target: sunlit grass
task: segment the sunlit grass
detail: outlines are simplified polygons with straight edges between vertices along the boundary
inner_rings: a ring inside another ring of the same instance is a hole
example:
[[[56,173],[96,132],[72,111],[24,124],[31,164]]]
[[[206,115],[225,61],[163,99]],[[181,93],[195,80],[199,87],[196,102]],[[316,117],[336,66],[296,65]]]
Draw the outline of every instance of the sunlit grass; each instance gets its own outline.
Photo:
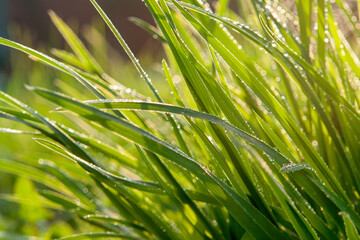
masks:
[[[0,100],[5,104],[0,109],[0,117],[5,119],[2,132],[9,134],[35,134],[32,140],[42,146],[39,153],[25,155],[20,159],[1,159],[0,170],[20,176],[13,194],[2,195],[3,200],[18,203],[26,211],[35,210],[39,213],[27,222],[55,218],[53,214],[61,212],[69,217],[58,221],[62,229],[73,223],[69,234],[36,233],[32,235],[70,239],[108,238],[143,239],[359,239],[360,218],[358,205],[360,184],[359,159],[359,77],[358,40],[355,36],[359,34],[357,19],[342,2],[312,1],[296,1],[296,10],[275,1],[240,1],[241,10],[235,11],[229,8],[229,1],[220,0],[213,6],[193,0],[186,1],[144,0],[156,23],[154,27],[138,19],[132,20],[162,42],[167,58],[157,64],[163,66],[162,82],[152,80],[160,78],[147,73],[106,14],[95,0],[90,0],[140,74],[135,85],[148,86],[148,91],[136,91],[137,87],[129,89],[126,76],[120,79],[111,77],[105,72],[110,66],[101,66],[107,59],[98,61],[68,26],[54,12],[49,14],[72,51],[53,50],[53,57],[0,37],[0,44],[16,49],[30,56],[34,60],[59,70],[65,76],[57,82],[56,91],[46,78],[27,85],[27,90],[41,98],[36,105],[1,91]],[[26,133],[11,128],[12,120],[28,127]],[[35,206],[30,203],[34,195],[39,202]]]

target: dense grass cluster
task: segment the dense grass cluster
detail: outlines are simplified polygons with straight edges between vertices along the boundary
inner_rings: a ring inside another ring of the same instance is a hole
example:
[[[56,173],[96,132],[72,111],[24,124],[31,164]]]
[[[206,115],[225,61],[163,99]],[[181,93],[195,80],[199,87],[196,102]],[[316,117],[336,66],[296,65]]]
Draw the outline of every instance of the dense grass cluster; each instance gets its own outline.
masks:
[[[116,80],[108,75],[96,59],[68,26],[54,13],[50,13],[53,22],[70,47],[71,51],[53,50],[54,58],[1,37],[0,44],[22,51],[32,59],[61,71],[65,79],[59,80],[56,89],[45,77],[38,81],[39,86],[26,86],[28,90],[44,99],[34,104],[30,100],[26,103],[0,91],[0,117],[6,119],[2,124],[16,124],[17,129],[3,128],[2,140],[11,134],[34,134],[34,141],[43,146],[41,153],[35,152],[12,159],[0,158],[0,171],[20,176],[14,194],[1,194],[1,199],[17,203],[30,214],[40,215],[36,221],[43,220],[67,230],[71,237],[56,231],[38,234],[41,238],[82,239],[100,238],[123,239],[245,239],[360,239],[359,195],[360,191],[360,120],[359,107],[360,67],[359,56],[360,23],[346,2],[318,0],[286,1],[254,0],[238,0],[238,10],[229,7],[229,0],[208,3],[195,0],[144,0],[156,23],[154,27],[138,19],[132,20],[162,42],[166,57],[162,62],[163,77],[168,84],[159,91],[108,17],[95,0],[90,0],[131,60],[140,75],[135,84],[148,85],[151,95],[147,96],[125,86],[127,78]],[[0,237],[26,239],[22,236],[0,231]],[[44,104],[53,111],[40,111]]]

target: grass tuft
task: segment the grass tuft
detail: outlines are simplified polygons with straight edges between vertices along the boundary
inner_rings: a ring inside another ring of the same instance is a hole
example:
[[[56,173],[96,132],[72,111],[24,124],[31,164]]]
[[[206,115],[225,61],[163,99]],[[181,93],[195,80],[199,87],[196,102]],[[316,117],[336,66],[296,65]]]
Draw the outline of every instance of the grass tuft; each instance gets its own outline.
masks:
[[[143,0],[155,20],[156,27],[136,18],[130,19],[151,34],[162,43],[166,57],[159,65],[163,67],[153,80],[129,47],[110,19],[95,0],[89,0],[121,45],[139,75],[135,84],[148,86],[148,90],[138,91],[128,88],[126,79],[113,79],[107,72],[110,66],[101,66],[98,62],[112,62],[97,59],[70,27],[53,12],[49,12],[52,21],[70,47],[69,51],[52,49],[53,57],[1,37],[0,44],[25,53],[33,60],[58,70],[62,74],[56,88],[43,83],[49,80],[44,78],[37,84],[48,87],[26,86],[29,92],[38,99],[38,104],[27,104],[5,92],[0,92],[0,99],[1,134],[21,136],[37,135],[32,141],[42,146],[18,157],[14,154],[0,159],[0,171],[20,176],[13,195],[0,195],[1,200],[19,204],[23,210],[42,209],[36,217],[49,221],[59,218],[58,225],[50,223],[46,234],[38,233],[38,237],[66,239],[217,239],[360,239],[359,201],[360,197],[360,162],[359,65],[358,20],[341,1],[293,1],[294,9],[277,1],[240,0],[238,10],[227,0],[220,0],[214,3],[192,0]],[[34,239],[23,235],[1,232],[2,237],[12,236],[16,239]],[[32,193],[40,201],[36,206],[29,203]],[[55,233],[57,229],[68,229],[67,234]],[[57,218],[53,215],[60,211],[65,214]],[[162,81],[161,87],[158,80],[160,74]]]

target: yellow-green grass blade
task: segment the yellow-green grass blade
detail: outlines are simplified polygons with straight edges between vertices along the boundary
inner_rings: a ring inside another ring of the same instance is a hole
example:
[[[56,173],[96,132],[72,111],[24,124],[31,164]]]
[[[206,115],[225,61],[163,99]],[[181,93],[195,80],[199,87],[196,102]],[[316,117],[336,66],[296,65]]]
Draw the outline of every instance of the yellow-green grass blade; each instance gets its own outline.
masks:
[[[56,240],[77,240],[96,239],[105,239],[109,238],[114,239],[135,240],[140,240],[140,238],[135,237],[117,233],[107,232],[93,232],[91,233],[84,233],[73,235],[66,237],[59,238]]]
[[[103,73],[103,71],[92,55],[89,52],[84,45],[76,35],[66,23],[58,16],[57,16],[55,12],[51,11],[49,11],[49,16],[50,14],[51,19],[57,28],[71,48],[80,60],[86,67],[90,72],[94,72],[99,75],[101,76]]]

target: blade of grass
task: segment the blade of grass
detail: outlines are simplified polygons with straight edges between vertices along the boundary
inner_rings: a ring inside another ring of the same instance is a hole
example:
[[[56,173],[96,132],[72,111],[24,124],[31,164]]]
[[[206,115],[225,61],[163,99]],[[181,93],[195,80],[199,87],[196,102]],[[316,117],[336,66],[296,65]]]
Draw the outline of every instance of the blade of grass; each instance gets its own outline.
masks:
[[[51,18],[51,19],[59,31],[62,35],[80,60],[90,71],[94,71],[97,74],[101,76],[103,73],[103,71],[99,65],[91,55],[80,40],[67,24],[51,10],[48,12]]]
[[[102,238],[100,239],[107,238],[114,238],[123,239],[136,240],[140,240],[140,238],[130,236],[123,234],[114,233],[108,232],[93,232],[91,233],[86,233],[78,234],[66,237],[59,238],[56,240],[72,240],[91,239],[95,239]]]
[[[68,109],[76,112],[81,115],[94,121],[99,121],[105,127],[110,128],[132,141],[172,161],[186,169],[202,180],[214,197],[228,209],[239,223],[251,232],[255,236],[271,238],[276,238],[283,235],[280,231],[274,227],[262,214],[214,175],[205,168],[174,147],[132,124],[121,119],[90,106],[58,94],[44,90],[34,88],[33,90],[40,95]],[[246,219],[251,220],[251,225]]]

